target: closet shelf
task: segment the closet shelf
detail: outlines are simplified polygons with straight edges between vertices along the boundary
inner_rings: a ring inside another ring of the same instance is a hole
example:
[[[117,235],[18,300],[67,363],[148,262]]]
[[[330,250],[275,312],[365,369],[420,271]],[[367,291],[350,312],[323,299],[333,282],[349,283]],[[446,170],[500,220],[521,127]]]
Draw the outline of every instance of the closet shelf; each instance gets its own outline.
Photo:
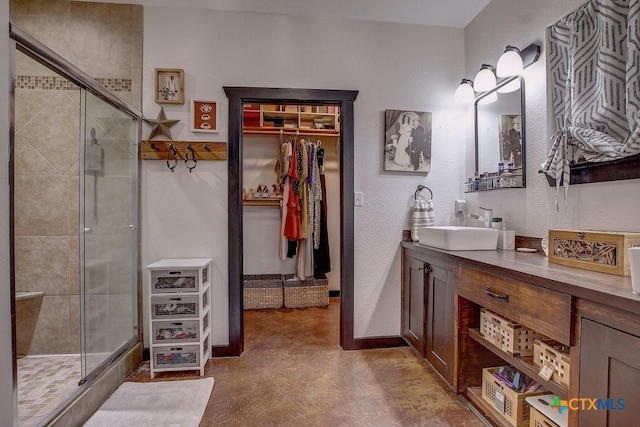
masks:
[[[271,207],[282,207],[282,198],[243,198],[243,205],[246,206]]]
[[[302,136],[329,136],[336,137],[341,134],[338,130],[302,128],[290,128],[268,127],[255,127],[245,126],[243,129],[243,134],[264,135],[279,135],[282,129],[284,135],[295,135],[296,133]]]

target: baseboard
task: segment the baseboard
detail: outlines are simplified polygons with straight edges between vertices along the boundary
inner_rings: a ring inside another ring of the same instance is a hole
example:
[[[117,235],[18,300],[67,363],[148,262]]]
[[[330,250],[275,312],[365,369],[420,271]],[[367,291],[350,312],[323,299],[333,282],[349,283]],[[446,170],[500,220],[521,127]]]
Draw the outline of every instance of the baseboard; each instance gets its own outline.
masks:
[[[372,349],[380,348],[401,347],[407,346],[406,341],[402,337],[398,336],[389,336],[385,337],[380,337],[360,338],[354,339],[353,345],[355,346],[351,349],[357,350]]]
[[[212,357],[224,357],[237,356],[237,354],[232,353],[231,347],[227,345],[228,346],[214,346],[212,349]]]
[[[329,290],[329,297],[339,297],[340,295],[340,290]]]

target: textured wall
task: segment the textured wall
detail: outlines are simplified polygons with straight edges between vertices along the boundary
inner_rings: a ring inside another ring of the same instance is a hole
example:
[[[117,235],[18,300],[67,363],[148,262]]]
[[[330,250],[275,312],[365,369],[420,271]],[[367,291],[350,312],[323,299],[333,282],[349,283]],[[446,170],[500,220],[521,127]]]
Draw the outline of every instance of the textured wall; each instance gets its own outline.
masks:
[[[220,12],[148,7],[145,11],[145,28],[143,108],[146,116],[155,117],[160,107],[153,102],[153,71],[155,67],[184,68],[186,98],[205,97],[220,101],[220,135],[211,139],[225,141],[227,137],[227,100],[222,85],[360,90],[355,106],[355,190],[364,192],[365,206],[355,208],[355,337],[394,335],[400,334],[400,242],[403,229],[408,228],[409,209],[417,184],[425,184],[433,188],[438,224],[448,223],[453,211],[453,201],[461,195],[464,129],[460,124],[460,110],[452,108],[452,95],[463,73],[463,30],[457,29],[281,15]],[[182,168],[171,174],[162,162],[142,162],[142,248],[143,266],[165,256],[205,256],[214,258],[214,320],[213,343],[223,345],[228,341],[227,280],[227,168],[225,162],[200,162],[192,175]],[[403,109],[433,112],[433,169],[429,175],[386,173],[381,170],[384,109]],[[183,120],[171,129],[174,140],[196,140],[205,138],[187,131],[188,106],[164,106],[168,118]],[[143,137],[150,132],[145,127]]]
[[[527,185],[526,190],[509,190],[472,194],[467,197],[473,210],[479,205],[493,207],[497,215],[508,221],[518,234],[540,237],[546,235],[549,228],[568,228],[619,231],[640,231],[637,215],[640,210],[640,200],[637,196],[639,180],[632,180],[578,185],[569,187],[568,205],[565,211],[563,195],[559,199],[561,210],[557,213],[554,206],[555,188],[549,187],[543,175],[537,173],[550,148],[547,126],[548,120],[545,51],[545,28],[561,17],[583,4],[585,0],[561,0],[552,2],[541,0],[494,0],[465,28],[465,52],[467,77],[472,78],[483,62],[495,64],[507,44],[524,47],[533,42],[543,45],[543,51],[540,61],[525,70],[526,89]],[[467,132],[467,177],[472,175],[473,133]]]
[[[76,353],[80,352],[79,223],[79,176],[80,92],[76,86],[19,52],[16,59],[15,219],[16,291],[45,291],[44,299],[18,303],[17,332],[18,354]],[[12,23],[30,34],[89,74],[126,101],[140,106],[142,30],[142,9],[136,6],[118,5],[114,6],[66,1],[14,0],[10,6]],[[101,212],[99,224],[91,225],[95,232],[87,241],[86,261],[108,258],[114,263],[108,276],[97,267],[87,271],[87,283],[110,283],[108,295],[102,290],[93,289],[87,301],[88,322],[107,307],[120,307],[125,316],[113,316],[119,319],[131,318],[131,298],[123,294],[122,284],[130,284],[130,278],[124,269],[115,266],[120,258],[126,264],[130,260],[121,254],[128,241],[118,242],[118,235],[129,230],[116,230],[117,224],[130,221],[120,215],[131,211],[130,196],[119,202],[116,194],[129,194],[131,187],[129,156],[131,131],[121,115],[91,95],[86,100],[87,126],[96,129],[96,138],[104,147],[105,169],[98,185],[98,202]],[[123,343],[122,332],[131,329],[118,323],[120,332],[96,335],[97,330],[112,323],[102,320],[86,324],[90,336],[97,336],[98,342],[87,351],[106,351]],[[93,218],[93,181],[87,180],[87,218]],[[115,245],[118,249],[109,253],[107,249]]]

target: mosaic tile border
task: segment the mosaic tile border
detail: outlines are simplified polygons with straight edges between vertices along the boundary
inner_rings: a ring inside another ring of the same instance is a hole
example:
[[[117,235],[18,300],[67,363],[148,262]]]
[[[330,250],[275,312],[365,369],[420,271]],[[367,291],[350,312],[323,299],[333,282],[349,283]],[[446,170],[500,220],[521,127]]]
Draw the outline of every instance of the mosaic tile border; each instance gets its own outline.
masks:
[[[19,75],[15,79],[15,85],[16,89],[20,89],[33,90],[37,89],[42,90],[78,90],[78,86],[61,76],[41,76]],[[132,79],[112,78],[95,78],[96,82],[113,92],[131,92],[132,84]]]

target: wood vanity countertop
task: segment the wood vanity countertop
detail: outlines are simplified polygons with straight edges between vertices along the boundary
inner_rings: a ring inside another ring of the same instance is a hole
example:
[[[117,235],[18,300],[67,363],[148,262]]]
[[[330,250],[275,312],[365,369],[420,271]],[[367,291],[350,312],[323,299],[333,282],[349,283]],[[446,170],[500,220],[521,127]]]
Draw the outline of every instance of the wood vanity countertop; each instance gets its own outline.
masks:
[[[547,257],[540,253],[525,253],[512,250],[478,251],[450,251],[424,246],[417,243],[404,241],[400,244],[406,249],[426,254],[434,253],[445,254],[452,257],[454,262],[459,262],[469,266],[486,270],[490,272],[521,281],[614,307],[634,313],[640,314],[640,296],[632,293],[630,276],[621,276],[570,267],[549,262]]]

